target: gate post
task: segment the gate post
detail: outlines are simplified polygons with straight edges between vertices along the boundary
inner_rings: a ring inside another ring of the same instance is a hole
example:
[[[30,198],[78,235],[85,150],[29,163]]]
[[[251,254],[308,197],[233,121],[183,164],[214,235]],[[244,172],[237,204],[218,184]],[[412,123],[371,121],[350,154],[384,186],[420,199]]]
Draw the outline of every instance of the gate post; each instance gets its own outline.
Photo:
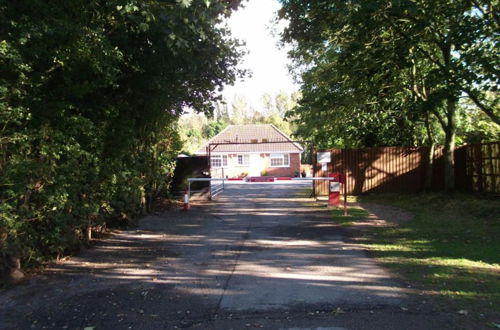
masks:
[[[312,166],[312,174],[313,178],[312,182],[313,188],[313,197],[316,198],[316,183],[314,179],[316,176],[317,158],[316,151],[313,146],[311,146],[311,150]]]
[[[187,188],[189,189],[185,190],[184,194],[183,207],[183,211],[188,211],[189,207],[190,209],[189,200],[189,196],[190,198],[188,191],[191,189]]]

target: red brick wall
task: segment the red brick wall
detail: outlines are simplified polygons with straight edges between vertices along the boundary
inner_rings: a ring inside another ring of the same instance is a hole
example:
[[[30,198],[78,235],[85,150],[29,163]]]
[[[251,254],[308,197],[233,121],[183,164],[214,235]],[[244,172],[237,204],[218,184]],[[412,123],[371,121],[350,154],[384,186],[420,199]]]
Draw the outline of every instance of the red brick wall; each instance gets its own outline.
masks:
[[[269,167],[266,169],[268,177],[269,176],[295,176],[295,171],[299,172],[300,170],[300,154],[298,153],[293,153],[295,154],[290,154],[290,167]]]

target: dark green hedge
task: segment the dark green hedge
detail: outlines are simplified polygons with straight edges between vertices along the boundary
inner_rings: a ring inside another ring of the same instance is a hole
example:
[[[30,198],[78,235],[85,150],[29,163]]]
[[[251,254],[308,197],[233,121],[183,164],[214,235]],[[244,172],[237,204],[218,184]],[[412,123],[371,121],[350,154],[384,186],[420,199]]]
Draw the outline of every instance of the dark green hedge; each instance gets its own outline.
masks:
[[[21,258],[23,266],[32,266],[77,248],[84,242],[86,229],[90,226],[112,222],[123,223],[145,210],[153,199],[166,192],[180,146],[176,128],[178,118],[187,106],[209,113],[218,91],[224,83],[233,81],[238,73],[234,68],[240,56],[237,43],[231,39],[219,23],[239,1],[154,1],[34,0],[0,1],[0,273],[6,273],[14,258]]]

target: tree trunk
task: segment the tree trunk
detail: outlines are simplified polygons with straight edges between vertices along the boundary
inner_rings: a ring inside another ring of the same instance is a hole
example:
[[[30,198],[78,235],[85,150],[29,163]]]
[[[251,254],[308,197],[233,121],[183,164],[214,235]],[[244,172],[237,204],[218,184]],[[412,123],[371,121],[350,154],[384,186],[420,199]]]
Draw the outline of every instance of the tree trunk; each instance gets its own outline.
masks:
[[[448,97],[446,106],[447,108],[447,126],[445,129],[445,143],[444,156],[445,160],[444,173],[444,182],[446,191],[450,191],[454,190],[455,186],[454,169],[454,153],[455,147],[456,125],[456,105],[457,101],[455,97]]]
[[[429,147],[428,156],[428,161],[426,165],[426,173],[424,189],[428,191],[432,188],[433,167],[434,163],[434,158],[435,146],[434,139],[430,122],[429,114],[430,113],[426,112],[425,117],[425,124],[427,135]]]
[[[426,165],[426,173],[424,189],[428,191],[432,189],[433,175],[435,146],[434,142],[432,141],[429,147],[428,154],[428,161]]]
[[[86,234],[87,242],[90,242],[92,239],[92,227],[90,221],[89,222],[89,223],[86,229]]]

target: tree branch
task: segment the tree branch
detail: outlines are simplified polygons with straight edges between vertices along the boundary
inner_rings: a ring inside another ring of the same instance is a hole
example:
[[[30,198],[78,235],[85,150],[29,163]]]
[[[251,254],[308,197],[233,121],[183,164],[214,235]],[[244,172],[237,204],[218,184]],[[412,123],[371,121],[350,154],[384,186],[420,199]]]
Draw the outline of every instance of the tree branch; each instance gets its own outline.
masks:
[[[445,122],[443,118],[439,113],[439,112],[434,109],[431,109],[430,112],[437,118],[443,129],[444,130],[446,130],[447,126],[448,126],[446,122]]]
[[[475,104],[487,115],[491,118],[493,122],[500,126],[500,117],[495,114],[492,109],[488,107],[483,103],[479,100],[478,96],[472,91],[468,89],[462,89]]]
[[[498,29],[500,25],[500,20],[498,16],[496,14],[495,16],[495,11],[491,8],[493,7],[491,3],[488,5],[490,5],[490,9],[491,10],[487,11],[477,2],[477,0],[473,0],[471,1],[473,5],[473,6],[483,14],[483,16],[490,16],[492,17],[496,24],[496,28]]]
[[[425,57],[437,66],[441,71],[447,75],[450,75],[450,80],[448,81],[455,83],[461,90],[467,94],[476,105],[498,125],[500,125],[500,118],[494,114],[493,110],[480,101],[476,94],[469,89],[461,83],[459,81],[453,74],[450,74],[450,70],[447,70],[446,66],[433,58],[431,54],[421,47],[417,45],[414,45],[415,49],[421,53]],[[410,42],[413,40],[403,31],[396,25],[392,21],[388,16],[384,14],[383,16],[390,25],[394,28],[395,32],[402,36],[405,39]]]

